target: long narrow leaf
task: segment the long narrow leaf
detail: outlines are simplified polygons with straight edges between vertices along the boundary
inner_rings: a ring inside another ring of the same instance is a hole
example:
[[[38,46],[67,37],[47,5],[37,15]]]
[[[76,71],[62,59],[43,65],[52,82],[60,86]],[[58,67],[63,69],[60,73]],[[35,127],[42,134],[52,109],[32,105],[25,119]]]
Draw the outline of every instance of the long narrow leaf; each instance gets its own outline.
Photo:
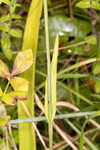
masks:
[[[59,39],[58,34],[56,38],[55,45],[53,55],[51,66],[51,87],[52,85],[51,92],[51,99],[52,103],[51,101],[52,115],[52,122],[54,118],[55,117],[56,109],[56,88],[57,74],[57,65],[58,51],[58,43],[59,43],[58,39],[59,41],[58,37]]]
[[[20,76],[24,77],[27,81],[28,79],[29,84],[28,95],[28,100],[24,101],[25,105],[33,118],[34,116],[34,92],[35,73],[36,55],[38,39],[38,35],[40,22],[40,18],[42,10],[42,0],[32,0],[28,15],[25,28],[23,41],[22,50],[28,49],[32,49],[33,59],[33,63],[31,67]],[[35,150],[36,148],[35,133],[34,129],[32,125],[32,123],[23,123],[19,125],[19,149],[22,150]],[[22,105],[19,100],[18,105],[18,112],[19,118],[26,118],[28,117]]]
[[[45,114],[48,122],[51,121],[53,121],[54,117],[55,117],[56,109],[56,88],[57,74],[57,63],[58,51],[58,47],[59,39],[58,34],[56,38],[55,45],[53,55],[52,61],[51,64],[51,114],[52,112],[51,117],[52,117],[51,120],[50,120],[49,115],[50,110],[49,112],[50,107],[49,109],[48,94],[47,80],[46,78],[45,92]]]

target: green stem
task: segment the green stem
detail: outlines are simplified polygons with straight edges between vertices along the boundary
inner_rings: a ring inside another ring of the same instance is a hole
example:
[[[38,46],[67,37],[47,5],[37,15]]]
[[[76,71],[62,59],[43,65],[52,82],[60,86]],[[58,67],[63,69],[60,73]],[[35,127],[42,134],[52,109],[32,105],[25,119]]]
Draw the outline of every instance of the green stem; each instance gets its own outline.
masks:
[[[53,126],[52,122],[50,123],[49,124],[49,146],[50,150],[53,150]]]
[[[52,116],[52,114],[51,109],[52,111],[51,102],[51,69],[50,54],[49,42],[49,38],[48,23],[48,11],[47,4],[47,0],[44,0],[44,12],[45,24],[45,28],[46,42],[47,57],[47,66],[48,80],[48,96],[49,110],[49,120],[51,120]],[[48,122],[49,126],[49,146],[50,150],[54,149],[53,148],[52,146],[53,144],[53,125],[51,121]]]
[[[44,0],[44,10],[45,24],[45,28],[46,42],[47,56],[47,66],[48,80],[48,95],[49,109],[50,112],[51,108],[51,101],[50,103],[51,99],[51,76],[50,69],[51,71],[50,59],[50,55],[49,42],[49,38],[48,25],[48,11],[47,4],[47,0]],[[51,111],[49,114],[51,118]]]
[[[84,112],[70,113],[64,114],[56,115],[54,119],[56,120],[59,119],[65,119],[66,117],[66,119],[70,118],[74,118],[79,117],[89,116],[95,113],[97,111],[92,111],[90,112]],[[24,123],[33,122],[37,122],[46,121],[46,117],[42,116],[42,117],[28,118],[27,119],[25,118],[21,119],[11,120],[8,121],[8,125],[11,124],[17,124]]]
[[[9,80],[4,91],[4,93],[5,95],[7,91],[10,83],[9,84]]]
[[[92,58],[90,59],[89,59],[85,61],[80,62],[73,65],[59,72],[58,75],[59,76],[64,73],[68,72],[76,68],[78,68],[84,65],[98,61],[100,61],[100,59]]]

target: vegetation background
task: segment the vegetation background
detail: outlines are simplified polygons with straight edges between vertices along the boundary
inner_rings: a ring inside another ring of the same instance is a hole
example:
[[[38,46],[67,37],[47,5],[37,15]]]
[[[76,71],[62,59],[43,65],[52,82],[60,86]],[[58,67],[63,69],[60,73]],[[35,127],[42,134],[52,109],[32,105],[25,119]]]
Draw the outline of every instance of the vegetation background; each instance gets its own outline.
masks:
[[[36,149],[41,150],[45,149],[56,150],[100,150],[100,98],[100,22],[100,1],[98,0],[43,0],[0,0],[0,149],[5,150],[34,150]]]

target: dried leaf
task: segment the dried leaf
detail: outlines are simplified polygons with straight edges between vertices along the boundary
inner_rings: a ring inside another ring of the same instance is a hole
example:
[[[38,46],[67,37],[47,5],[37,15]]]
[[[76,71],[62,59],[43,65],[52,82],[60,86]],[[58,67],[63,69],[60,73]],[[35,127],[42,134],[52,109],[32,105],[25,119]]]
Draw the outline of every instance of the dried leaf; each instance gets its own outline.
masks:
[[[28,91],[28,81],[26,79],[19,77],[13,77],[10,81],[10,82],[12,86],[15,91]]]
[[[4,78],[9,79],[10,77],[9,69],[8,68],[6,64],[1,60],[0,61],[0,76]]]
[[[19,52],[19,53],[16,58],[13,66],[12,76],[13,76],[20,73],[24,72],[26,70],[32,65],[33,61],[33,57],[32,50],[30,49],[25,51]]]

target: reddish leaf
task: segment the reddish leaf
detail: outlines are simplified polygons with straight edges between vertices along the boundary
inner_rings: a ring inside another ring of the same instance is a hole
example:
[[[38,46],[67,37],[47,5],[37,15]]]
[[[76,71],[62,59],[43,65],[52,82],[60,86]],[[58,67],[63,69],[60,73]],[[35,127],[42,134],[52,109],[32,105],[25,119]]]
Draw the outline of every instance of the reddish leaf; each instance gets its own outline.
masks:
[[[12,76],[13,76],[20,73],[24,72],[26,70],[32,65],[33,61],[33,57],[32,50],[30,49],[25,51],[19,52],[19,53],[16,58],[13,66]]]
[[[0,61],[0,76],[7,79],[10,79],[10,75],[9,70],[6,64],[1,60]]]

